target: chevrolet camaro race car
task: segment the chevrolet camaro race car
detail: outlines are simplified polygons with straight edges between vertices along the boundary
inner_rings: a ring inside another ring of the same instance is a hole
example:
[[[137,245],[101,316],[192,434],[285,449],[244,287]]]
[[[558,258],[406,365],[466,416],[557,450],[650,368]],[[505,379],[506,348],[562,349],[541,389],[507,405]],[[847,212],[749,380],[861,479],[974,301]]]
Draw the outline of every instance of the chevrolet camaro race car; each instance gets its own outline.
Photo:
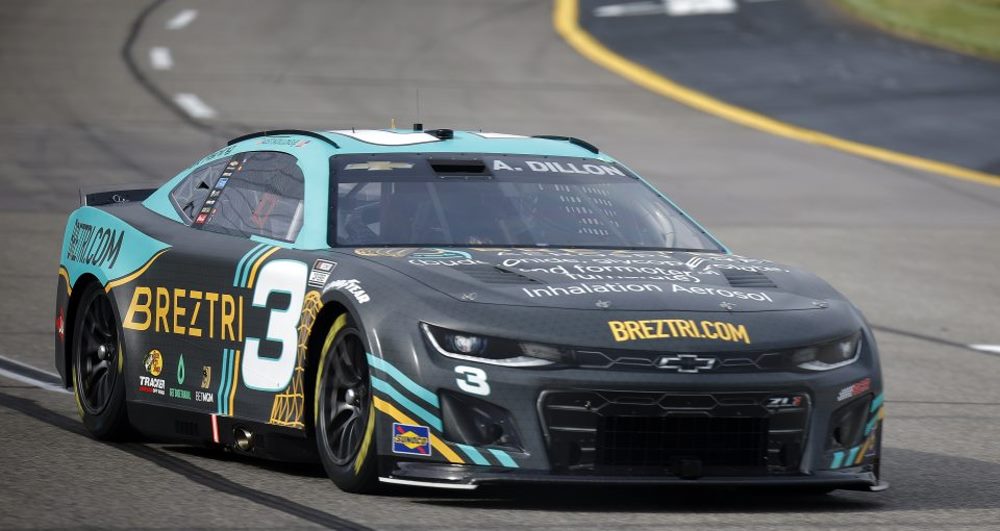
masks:
[[[607,484],[770,485],[808,489],[883,489],[879,468],[883,394],[876,342],[860,311],[824,281],[793,267],[735,255],[646,181],[587,142],[568,137],[415,130],[275,131],[247,135],[203,158],[159,188],[126,187],[82,192],[83,205],[69,216],[61,251],[56,306],[55,365],[75,396],[82,422],[99,439],[116,439],[137,433],[155,440],[211,445],[270,459],[320,462],[337,486],[351,492],[371,492],[388,483],[466,489],[489,483],[534,482]]]

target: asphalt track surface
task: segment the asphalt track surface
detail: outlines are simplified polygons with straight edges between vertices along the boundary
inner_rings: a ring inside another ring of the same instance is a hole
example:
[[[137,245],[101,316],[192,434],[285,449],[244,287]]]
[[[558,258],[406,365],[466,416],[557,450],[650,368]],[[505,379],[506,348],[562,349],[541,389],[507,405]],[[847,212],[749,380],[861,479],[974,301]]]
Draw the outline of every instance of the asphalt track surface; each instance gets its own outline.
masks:
[[[1000,189],[886,165],[739,127],[636,88],[575,54],[551,29],[551,3],[538,1],[469,0],[309,2],[167,0],[150,5],[124,1],[0,2],[0,235],[0,355],[50,372],[57,249],[66,214],[76,206],[78,186],[163,180],[238,132],[269,127],[375,127],[416,121],[415,89],[420,89],[420,119],[424,124],[526,133],[563,133],[587,138],[652,180],[738,252],[802,265],[821,274],[859,305],[878,329],[888,396],[884,473],[894,488],[880,494],[841,492],[819,497],[741,491],[697,492],[644,488],[494,489],[462,494],[408,490],[379,498],[341,494],[316,467],[292,467],[239,458],[215,451],[139,443],[109,445],[89,439],[78,422],[71,397],[9,377],[24,373],[8,361],[0,365],[0,527],[367,527],[384,529],[545,527],[552,528],[779,528],[820,527],[941,529],[997,526],[1000,521],[1000,357],[964,345],[999,344]],[[194,94],[214,116],[195,120],[172,103],[176,94]],[[171,50],[171,69],[154,69],[149,53],[156,46]],[[198,13],[183,25],[177,17],[189,8]]]
[[[730,103],[770,116],[785,122],[856,141],[995,174],[1000,173],[1000,63],[970,57],[889,36],[854,19],[828,0],[733,0],[737,11],[726,15],[668,16],[664,12],[629,16],[594,16],[606,5],[635,4],[618,0],[583,0],[580,5],[581,25],[614,51],[653,69],[667,74],[671,79]]]

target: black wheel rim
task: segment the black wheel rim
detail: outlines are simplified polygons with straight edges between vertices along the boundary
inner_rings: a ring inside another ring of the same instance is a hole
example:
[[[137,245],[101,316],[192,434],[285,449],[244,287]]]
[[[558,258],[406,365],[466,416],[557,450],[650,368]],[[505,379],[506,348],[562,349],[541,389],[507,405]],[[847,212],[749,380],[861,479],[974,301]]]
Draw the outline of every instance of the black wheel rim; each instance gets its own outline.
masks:
[[[90,414],[97,414],[104,410],[110,401],[116,380],[118,376],[116,364],[118,356],[119,342],[114,314],[108,298],[99,293],[80,309],[82,317],[74,333],[75,339],[77,386],[82,405]]]
[[[319,430],[330,458],[336,465],[344,465],[351,462],[357,454],[362,444],[368,420],[370,404],[370,392],[366,354],[362,341],[355,331],[347,330],[326,355],[323,380]]]

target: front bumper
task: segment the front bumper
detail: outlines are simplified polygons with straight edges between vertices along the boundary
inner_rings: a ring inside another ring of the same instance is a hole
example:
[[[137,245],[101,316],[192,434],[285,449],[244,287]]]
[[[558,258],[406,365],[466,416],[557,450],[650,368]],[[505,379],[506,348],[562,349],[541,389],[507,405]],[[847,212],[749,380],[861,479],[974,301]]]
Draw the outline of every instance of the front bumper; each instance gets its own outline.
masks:
[[[754,487],[785,488],[789,487],[822,488],[878,492],[888,488],[888,483],[879,479],[872,471],[864,471],[862,467],[837,471],[825,471],[810,475],[774,477],[751,476],[747,477],[704,477],[696,479],[683,479],[671,476],[569,475],[527,471],[516,471],[500,468],[406,462],[386,463],[392,470],[380,478],[383,483],[456,490],[470,490],[487,485],[533,484],[655,486],[680,486],[698,488],[727,487]]]
[[[881,377],[873,347],[851,366],[820,373],[771,372],[679,374],[653,370],[613,371],[586,369],[535,370],[484,365],[446,358],[423,349],[422,340],[394,345],[382,336],[383,352],[414,352],[391,360],[371,355],[377,417],[376,430],[380,477],[387,483],[466,489],[493,483],[633,484],[727,486],[806,486],[862,490],[884,490],[879,471],[882,408]],[[454,428],[458,415],[448,411],[447,395],[461,395],[484,401],[509,415],[501,429],[518,435],[501,443],[473,442],[456,436],[471,430]],[[483,384],[470,394],[467,377],[470,364]]]

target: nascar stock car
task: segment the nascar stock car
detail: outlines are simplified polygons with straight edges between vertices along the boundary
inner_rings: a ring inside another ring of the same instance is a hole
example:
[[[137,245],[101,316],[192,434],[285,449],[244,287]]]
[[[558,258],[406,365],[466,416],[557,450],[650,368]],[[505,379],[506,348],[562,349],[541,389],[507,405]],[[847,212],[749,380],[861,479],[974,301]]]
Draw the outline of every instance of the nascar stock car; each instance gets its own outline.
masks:
[[[883,489],[879,468],[883,394],[876,342],[860,311],[824,281],[792,267],[733,254],[668,199],[626,167],[580,138],[419,129],[412,130],[274,131],[246,135],[198,161],[162,186],[85,191],[65,230],[57,288],[55,362],[66,386],[73,389],[82,422],[100,440],[136,434],[155,440],[211,445],[270,459],[321,463],[335,484],[346,491],[371,492],[391,483],[460,489],[505,482],[620,484],[771,485],[809,489]]]

